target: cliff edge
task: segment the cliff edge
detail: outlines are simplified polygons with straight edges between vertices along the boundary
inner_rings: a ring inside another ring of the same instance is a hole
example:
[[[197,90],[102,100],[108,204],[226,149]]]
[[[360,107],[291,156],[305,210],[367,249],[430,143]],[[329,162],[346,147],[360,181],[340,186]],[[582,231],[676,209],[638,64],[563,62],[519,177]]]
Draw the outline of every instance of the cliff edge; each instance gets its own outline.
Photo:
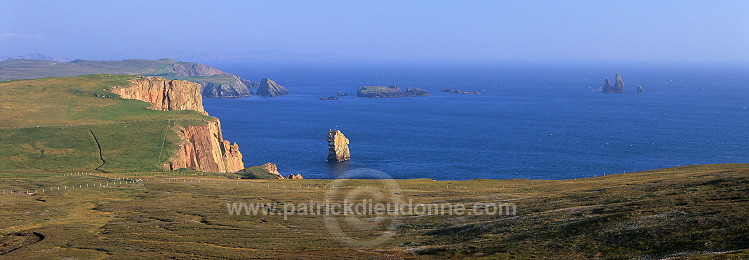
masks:
[[[132,84],[128,86],[118,86],[110,88],[109,91],[116,94],[125,99],[134,99],[144,101],[151,104],[150,109],[166,111],[183,110],[193,110],[205,115],[208,115],[202,104],[202,97],[200,92],[201,86],[196,83],[180,80],[172,80],[156,77],[139,77],[130,81]]]
[[[163,167],[168,170],[175,170],[183,168],[193,168],[197,170],[208,172],[236,172],[244,168],[242,157],[237,144],[232,144],[222,138],[220,122],[216,117],[206,121],[202,124],[181,126],[176,126],[175,130],[180,138],[175,150]],[[150,109],[167,111],[180,110],[193,110],[206,115],[202,102],[201,88],[200,84],[181,80],[172,80],[156,77],[138,77],[130,81],[131,85],[113,87],[108,90],[123,98],[141,100],[151,104]]]

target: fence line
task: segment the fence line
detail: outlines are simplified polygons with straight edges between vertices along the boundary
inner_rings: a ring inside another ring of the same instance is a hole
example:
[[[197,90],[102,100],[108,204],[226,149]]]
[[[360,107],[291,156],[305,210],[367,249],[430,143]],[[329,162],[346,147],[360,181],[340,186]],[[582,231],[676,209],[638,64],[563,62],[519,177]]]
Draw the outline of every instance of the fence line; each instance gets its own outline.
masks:
[[[103,125],[126,124],[139,123],[150,122],[183,121],[208,121],[204,119],[167,119],[165,120],[147,120],[131,121],[121,122],[103,123],[87,124],[65,125],[36,125],[14,126],[0,127],[0,129],[16,129],[37,128],[60,127],[73,127],[92,126]]]
[[[338,186],[325,184],[302,184],[270,182],[258,182],[252,179],[211,179],[189,178],[137,178],[117,176],[106,176],[108,174],[83,172],[75,172],[73,173],[63,173],[63,176],[91,176],[109,179],[107,182],[90,183],[74,185],[70,186],[66,185],[41,188],[41,193],[64,190],[70,190],[95,187],[109,187],[113,185],[133,184],[144,182],[159,182],[180,184],[181,183],[207,183],[220,184],[228,186],[243,184],[245,187],[272,188],[305,189],[326,189],[333,188],[348,189],[353,188],[376,189],[395,189],[399,187],[390,186],[368,185],[355,186],[351,185]],[[461,190],[492,189],[523,188],[537,185],[533,181],[528,184],[494,185],[452,185],[438,186],[424,185],[408,187],[400,187],[403,190],[452,190]],[[32,195],[40,193],[40,189],[32,189],[8,190],[2,190],[2,194],[23,194]]]

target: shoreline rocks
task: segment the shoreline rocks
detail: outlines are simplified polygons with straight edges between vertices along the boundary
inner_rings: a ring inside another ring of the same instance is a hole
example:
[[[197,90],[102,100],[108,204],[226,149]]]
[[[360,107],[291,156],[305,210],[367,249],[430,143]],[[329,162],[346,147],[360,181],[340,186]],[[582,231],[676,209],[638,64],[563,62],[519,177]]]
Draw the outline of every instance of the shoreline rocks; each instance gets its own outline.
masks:
[[[298,173],[296,174],[290,174],[285,177],[279,172],[276,164],[268,162],[264,164],[256,166],[249,167],[241,170],[237,172],[242,178],[247,179],[304,179],[302,175]]]

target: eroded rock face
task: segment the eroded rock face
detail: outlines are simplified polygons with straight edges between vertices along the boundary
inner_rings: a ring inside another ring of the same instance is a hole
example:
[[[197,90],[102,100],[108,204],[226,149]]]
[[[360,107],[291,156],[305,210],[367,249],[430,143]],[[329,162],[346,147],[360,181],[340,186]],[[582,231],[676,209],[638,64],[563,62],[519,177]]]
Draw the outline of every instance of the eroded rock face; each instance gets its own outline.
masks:
[[[169,170],[175,170],[183,168],[192,168],[206,172],[236,172],[245,168],[242,160],[242,156],[236,143],[232,144],[228,141],[222,139],[222,134],[219,120],[215,119],[202,125],[195,125],[177,128],[177,132],[181,139],[173,156],[165,163],[165,168]]]
[[[329,147],[328,162],[341,162],[350,160],[350,153],[348,145],[349,141],[342,132],[336,129],[330,129],[327,139]]]
[[[235,81],[229,84],[223,84],[211,82],[202,83],[203,87],[202,94],[206,97],[240,97],[251,96],[252,94],[251,92],[244,82],[244,80],[234,75]]]
[[[168,159],[163,168],[170,170],[185,168],[193,168],[197,170],[208,172],[236,172],[244,168],[242,157],[237,144],[232,144],[222,138],[220,122],[216,117],[201,124],[179,127],[175,130],[181,139],[178,143],[172,157]],[[180,80],[169,80],[157,77],[139,77],[131,81],[131,85],[109,88],[111,92],[118,94],[123,98],[141,100],[151,104],[151,109],[168,111],[177,110],[194,110],[207,115],[203,107],[199,84]]]
[[[181,80],[169,80],[158,77],[139,77],[131,81],[132,84],[128,86],[119,86],[110,88],[109,91],[116,94],[125,99],[134,99],[144,101],[151,104],[150,109],[166,111],[183,110],[192,110],[197,111],[207,116],[202,104],[202,97],[200,91],[201,87],[200,84]]]
[[[260,84],[259,82],[254,82],[249,80],[243,79],[240,78],[241,82],[246,86],[249,88],[257,88],[261,85]]]
[[[258,167],[262,168],[269,173],[276,175],[281,176],[281,175],[278,171],[277,165],[269,162],[259,166]]]
[[[289,93],[284,87],[271,80],[267,78],[264,78],[260,83],[260,84],[256,92],[256,94],[262,96],[273,97],[283,95],[288,95]]]

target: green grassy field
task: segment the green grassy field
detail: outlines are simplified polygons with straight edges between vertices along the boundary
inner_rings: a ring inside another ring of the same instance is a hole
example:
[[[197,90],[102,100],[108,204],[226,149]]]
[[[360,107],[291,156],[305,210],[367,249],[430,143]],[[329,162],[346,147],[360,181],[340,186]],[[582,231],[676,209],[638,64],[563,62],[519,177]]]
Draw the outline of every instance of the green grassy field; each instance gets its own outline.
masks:
[[[0,80],[29,79],[34,79],[44,77],[70,77],[91,74],[122,74],[129,75],[144,74],[155,75],[174,72],[164,68],[167,66],[177,62],[171,59],[149,60],[134,59],[122,61],[105,61],[77,60],[73,62],[60,62],[41,60],[24,60],[11,60],[0,62]]]
[[[113,86],[129,85],[128,80],[137,76],[109,75],[90,75],[70,78],[51,78],[0,82],[2,114],[0,120],[0,172],[29,171],[154,171],[158,170],[174,149],[179,139],[172,127],[200,123],[212,118],[193,111],[157,111],[148,109],[149,104],[141,101],[122,99],[104,89]]]
[[[170,59],[150,60],[134,59],[119,61],[106,61],[78,60],[71,62],[58,62],[42,60],[9,60],[0,62],[0,81],[6,80],[31,79],[50,77],[71,77],[94,74],[146,75],[163,77],[169,79],[173,79],[186,80],[202,84],[207,83],[222,85],[234,84],[242,85],[237,76],[230,74],[219,74],[211,76],[197,77],[180,77],[171,66],[175,64],[191,64]]]

